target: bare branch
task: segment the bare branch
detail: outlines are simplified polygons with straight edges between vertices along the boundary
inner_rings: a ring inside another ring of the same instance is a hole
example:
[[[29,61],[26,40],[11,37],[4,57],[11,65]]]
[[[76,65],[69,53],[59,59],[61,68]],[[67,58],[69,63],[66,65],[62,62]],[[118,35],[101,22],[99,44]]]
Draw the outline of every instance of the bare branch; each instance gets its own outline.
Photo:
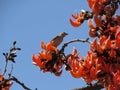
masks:
[[[0,82],[0,86],[4,85],[6,82],[10,81],[14,81],[20,85],[26,90],[32,90],[23,84],[25,83],[20,82],[16,77],[12,76],[12,78],[4,79],[4,80]]]
[[[6,60],[4,68],[3,75],[4,76],[7,70],[8,60]]]
[[[17,78],[13,76],[12,79],[14,81],[20,85],[26,90],[32,90],[23,84],[25,83],[20,82]]]
[[[11,63],[11,69],[9,75],[8,73],[9,79],[11,77],[13,69],[13,65]]]
[[[68,42],[64,43],[64,44],[60,50],[59,52],[61,55],[64,51],[65,47],[67,47],[69,43],[70,44],[76,42],[84,42],[82,43],[87,42],[90,44],[93,43],[88,39],[90,38],[85,38],[87,39],[78,39],[72,40]]]
[[[64,44],[69,44],[75,42],[81,42],[85,43],[83,42],[93,43],[88,39],[90,38],[85,38],[87,39],[78,39],[72,40]]]

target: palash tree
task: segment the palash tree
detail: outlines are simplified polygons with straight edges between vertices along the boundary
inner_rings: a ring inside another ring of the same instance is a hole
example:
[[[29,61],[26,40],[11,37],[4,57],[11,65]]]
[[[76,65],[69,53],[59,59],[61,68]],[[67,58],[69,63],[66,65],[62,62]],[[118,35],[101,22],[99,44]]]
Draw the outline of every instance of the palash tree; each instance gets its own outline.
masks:
[[[84,23],[84,21],[88,21],[89,31],[88,35],[90,36],[85,39],[79,39],[71,40],[63,44],[63,46],[59,49],[58,47],[61,43],[67,34],[66,32],[63,32],[58,35],[49,42],[45,44],[43,40],[41,43],[41,46],[42,50],[37,54],[39,55],[32,55],[33,64],[39,67],[41,71],[53,73],[56,76],[60,76],[62,73],[62,67],[65,67],[66,71],[70,73],[74,78],[83,78],[87,84],[89,86],[73,89],[74,90],[99,90],[104,88],[107,90],[120,90],[120,17],[119,13],[116,13],[119,8],[120,2],[120,0],[87,0],[88,4],[88,5],[91,9],[91,11],[85,10],[83,10],[79,13],[71,15],[73,16],[71,17],[74,18],[69,20],[72,26],[77,27],[78,27]],[[12,74],[13,66],[12,64],[11,69],[8,74],[6,73],[7,69],[7,66],[10,61],[12,61],[12,63],[15,63],[16,51],[21,50],[20,48],[16,47],[16,41],[13,42],[13,47],[11,48],[10,49],[9,53],[2,53],[5,57],[5,66],[1,75],[0,73],[0,90],[9,90],[12,85],[15,82],[22,86],[25,90],[32,90],[25,85],[25,84],[20,81],[14,76]],[[82,58],[84,57],[79,56],[78,50],[75,47],[70,55],[65,53],[65,49],[69,46],[69,44],[76,42],[83,42],[89,43],[90,50],[88,50],[86,57]],[[93,41],[90,41],[89,38],[93,38]]]

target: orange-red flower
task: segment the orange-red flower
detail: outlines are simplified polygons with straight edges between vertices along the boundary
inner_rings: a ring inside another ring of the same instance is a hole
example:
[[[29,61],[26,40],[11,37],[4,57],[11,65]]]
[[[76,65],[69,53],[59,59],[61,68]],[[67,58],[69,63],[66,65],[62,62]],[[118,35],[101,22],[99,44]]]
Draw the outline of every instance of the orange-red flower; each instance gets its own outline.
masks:
[[[118,71],[114,74],[114,78],[113,81],[114,79],[114,84],[120,84],[120,70]]]
[[[80,59],[78,55],[77,51],[74,47],[72,54],[71,54],[68,59],[68,63],[71,68],[71,70],[69,70],[72,76],[76,78],[80,78],[82,74],[83,68],[82,63],[81,65]]]
[[[0,90],[9,90],[11,86],[13,83],[9,81],[5,82],[4,84],[0,86]],[[2,75],[0,75],[0,82],[4,80],[4,76]]]
[[[45,45],[45,44],[42,40],[41,44],[41,48],[44,50],[46,50],[46,52],[53,52],[53,51],[57,52],[57,48],[53,46],[52,42],[49,42],[49,43]]]
[[[96,79],[97,75],[96,77],[96,70],[95,63],[97,58],[96,54],[89,51],[88,50],[88,54],[82,65],[83,65],[83,70],[82,77],[87,83],[91,83],[92,81]]]
[[[120,33],[119,31],[116,35],[116,45],[119,50],[120,50]]]
[[[62,56],[58,55],[58,49],[52,45],[52,42],[49,42],[49,43],[45,45],[45,43],[43,42],[41,42],[42,51],[40,52],[39,53],[37,56],[33,54],[32,56],[33,62],[33,64],[38,66],[43,72],[49,72],[53,73],[57,76],[60,76],[62,72],[62,70],[61,69],[63,64],[62,63]]]
[[[81,14],[73,14],[72,16],[75,20],[74,22],[71,18],[70,21],[71,25],[75,27],[76,27],[80,26],[83,22],[84,19],[83,14],[84,13],[79,13]]]
[[[93,17],[93,13],[88,11],[83,10],[82,9],[80,14],[73,14],[72,16],[75,20],[70,19],[70,22],[72,26],[77,27],[81,25],[84,21],[92,18]]]
[[[89,7],[92,9],[93,13],[97,15],[100,14],[100,13],[103,9],[105,5],[105,3],[107,3],[111,1],[109,0],[87,0],[88,2]]]

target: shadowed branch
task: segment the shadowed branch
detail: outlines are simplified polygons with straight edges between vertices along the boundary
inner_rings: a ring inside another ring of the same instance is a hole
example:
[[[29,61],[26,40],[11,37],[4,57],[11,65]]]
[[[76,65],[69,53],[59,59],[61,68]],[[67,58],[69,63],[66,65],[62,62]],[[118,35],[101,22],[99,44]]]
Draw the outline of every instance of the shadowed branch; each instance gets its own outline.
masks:
[[[76,42],[84,42],[82,43],[87,42],[90,44],[93,43],[88,39],[90,38],[85,38],[87,39],[78,39],[72,40],[68,42],[64,43],[64,44],[60,50],[59,52],[61,55],[64,51],[65,47],[67,47],[69,43],[70,44]]]
[[[74,90],[100,90],[104,88],[100,83],[94,83],[96,84],[92,84],[92,85],[80,88],[71,89]]]

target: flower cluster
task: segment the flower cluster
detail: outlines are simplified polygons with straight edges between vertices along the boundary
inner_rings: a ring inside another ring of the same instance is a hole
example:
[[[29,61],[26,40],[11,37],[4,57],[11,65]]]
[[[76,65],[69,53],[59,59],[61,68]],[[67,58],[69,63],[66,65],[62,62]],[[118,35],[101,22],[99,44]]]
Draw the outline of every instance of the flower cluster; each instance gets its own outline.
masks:
[[[72,54],[71,54],[67,56],[69,58],[67,59],[68,65],[72,68],[69,70],[72,76],[76,78],[80,78],[82,74],[83,68],[81,64],[82,64],[82,58],[79,57],[76,49],[74,47]]]
[[[75,20],[74,22],[71,18],[70,21],[70,23],[75,27],[77,27],[81,25],[85,20],[89,20],[88,19],[93,17],[93,14],[92,13],[88,11],[82,10],[83,11],[79,14],[73,14],[72,16]]]
[[[91,83],[94,79],[95,80],[101,83],[106,89],[107,90],[119,90],[120,88],[120,16],[115,14],[118,9],[120,2],[119,0],[88,0],[89,7],[92,9],[93,17],[93,19],[89,18],[87,19],[83,18],[83,20],[88,20],[88,25],[90,29],[89,32],[89,36],[95,39],[93,41],[90,45],[90,50],[87,55],[86,58],[80,58],[77,53],[77,50],[75,49],[73,50],[73,54],[68,58],[68,62],[71,68],[70,72],[73,77],[78,78],[82,77],[87,83]],[[70,22],[75,28],[76,26],[77,25],[75,23],[71,23],[71,20]],[[77,24],[79,26],[82,24]]]
[[[0,84],[0,90],[9,90],[11,86],[13,83],[9,81],[4,81],[4,76],[2,75],[0,75],[0,82],[1,86]]]
[[[42,51],[40,52],[39,53],[36,57],[34,54],[32,55],[33,63],[34,64],[38,66],[43,72],[49,72],[53,73],[57,76],[60,76],[62,72],[61,68],[62,68],[63,63],[62,62],[62,55],[61,57],[58,53],[58,49],[57,48],[53,46],[52,42],[49,42],[49,43],[45,45],[45,43],[43,42],[41,42]]]
[[[68,63],[69,64],[71,68],[70,72],[73,77],[78,78],[82,77],[87,83],[91,83],[94,80],[96,80],[100,82],[105,86],[107,90],[119,90],[116,88],[120,87],[120,83],[119,85],[120,79],[120,41],[120,32],[117,32],[115,36],[115,39],[113,40],[112,41],[110,37],[101,36],[98,42],[96,38],[93,42],[92,44],[91,42],[90,49],[92,50],[88,51],[88,55],[84,58],[79,57],[76,49],[73,49],[73,52],[70,56],[69,54]]]
[[[87,83],[89,83],[96,78],[95,65],[95,60],[96,58],[95,53],[93,57],[92,55],[94,54],[89,51],[88,54],[89,55],[85,58],[87,59],[85,59],[81,57],[80,58],[77,51],[74,47],[73,52],[70,56],[69,54],[68,61],[69,66],[70,64],[71,70],[69,70],[72,76],[76,78],[80,78],[80,77],[84,78]]]

